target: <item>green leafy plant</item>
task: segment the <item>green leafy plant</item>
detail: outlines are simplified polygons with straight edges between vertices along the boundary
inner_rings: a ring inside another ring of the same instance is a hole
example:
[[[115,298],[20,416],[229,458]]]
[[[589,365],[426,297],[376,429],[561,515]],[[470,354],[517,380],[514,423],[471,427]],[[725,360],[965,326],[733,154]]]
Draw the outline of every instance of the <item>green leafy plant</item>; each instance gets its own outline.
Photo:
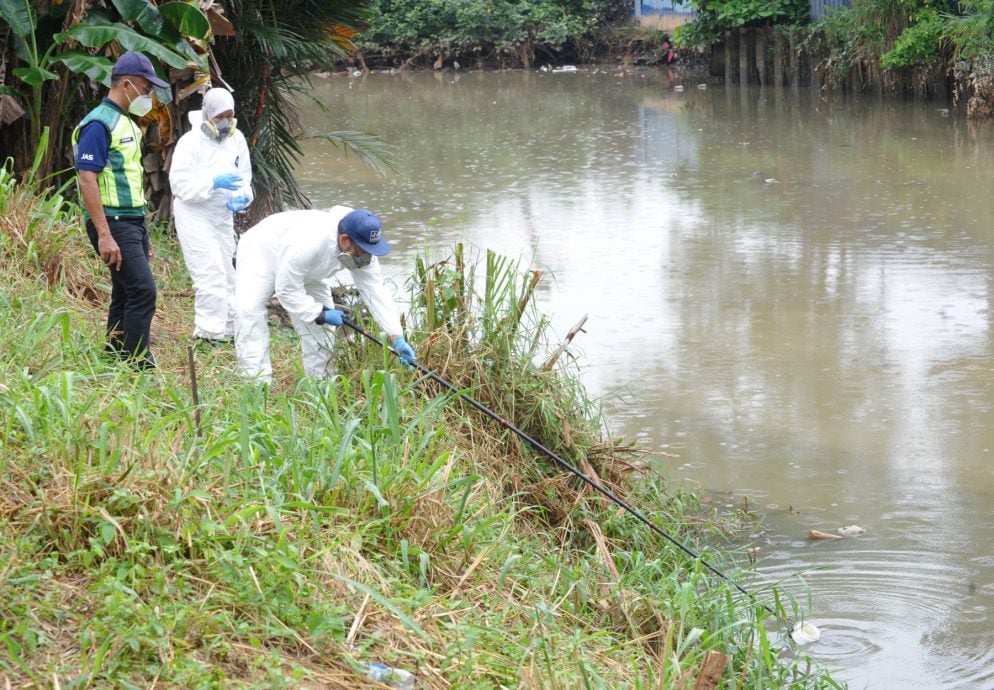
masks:
[[[943,38],[946,28],[946,22],[936,11],[929,9],[920,13],[915,17],[915,21],[898,36],[892,48],[881,56],[880,61],[881,66],[886,69],[894,69],[919,65],[929,65],[940,59]]]
[[[699,13],[695,19],[677,28],[674,32],[674,42],[680,47],[693,47],[709,44],[720,40],[726,30],[750,26],[791,25],[806,24],[808,20],[808,2],[804,0],[776,0],[772,2],[764,0],[691,0],[691,6]]]
[[[417,3],[407,3],[396,0],[376,0],[369,28],[357,39],[362,50],[385,55],[395,53],[404,54],[407,62],[442,55],[450,60],[487,60],[499,57],[519,60],[528,65],[537,49],[550,56],[567,49],[582,53],[593,40],[596,30],[625,15],[625,4],[611,0],[536,0],[532,2],[515,2],[511,0],[433,0]]]
[[[945,16],[945,36],[953,47],[955,60],[983,62],[994,55],[994,0],[963,0],[959,3],[960,13],[950,16]]]

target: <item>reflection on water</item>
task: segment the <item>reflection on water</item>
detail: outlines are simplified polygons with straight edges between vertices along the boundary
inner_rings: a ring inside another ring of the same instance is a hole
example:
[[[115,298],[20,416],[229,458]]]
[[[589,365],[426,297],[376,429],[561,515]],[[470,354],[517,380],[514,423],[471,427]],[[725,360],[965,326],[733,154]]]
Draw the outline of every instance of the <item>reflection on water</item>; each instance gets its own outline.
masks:
[[[937,106],[878,101],[825,101],[812,91],[693,88],[677,93],[664,75],[589,71],[571,74],[372,75],[362,80],[315,80],[315,96],[329,111],[305,104],[305,124],[316,132],[350,128],[376,132],[396,146],[404,172],[386,181],[322,141],[310,140],[299,175],[316,206],[365,205],[381,214],[399,256],[385,263],[399,281],[420,248],[447,249],[456,239],[531,261],[554,274],[540,298],[562,335],[585,313],[591,315],[576,351],[590,391],[602,397],[615,432],[677,455],[666,471],[695,485],[755,497],[767,512],[768,537],[757,569],[756,584],[806,571],[787,585],[800,600],[813,593],[812,617],[823,633],[810,651],[858,688],[994,688],[991,611],[994,606],[994,461],[994,337],[990,326],[994,298],[994,163],[992,130],[940,115]],[[804,539],[809,527],[829,531],[854,523],[868,528],[865,537],[813,544]]]

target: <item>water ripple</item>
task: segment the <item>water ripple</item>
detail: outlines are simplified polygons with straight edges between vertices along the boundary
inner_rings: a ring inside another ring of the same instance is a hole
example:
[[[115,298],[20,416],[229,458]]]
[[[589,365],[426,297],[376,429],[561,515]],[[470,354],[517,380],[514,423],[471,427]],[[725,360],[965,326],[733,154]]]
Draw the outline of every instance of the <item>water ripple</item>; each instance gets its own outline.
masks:
[[[879,687],[924,688],[982,688],[994,690],[994,648],[988,640],[992,614],[979,595],[991,584],[978,581],[978,570],[945,562],[941,556],[923,557],[918,552],[894,550],[860,550],[873,543],[853,541],[851,549],[836,541],[825,545],[836,549],[810,549],[800,555],[794,548],[768,553],[756,570],[758,581],[752,587],[775,582],[805,604],[808,589],[814,594],[815,609],[803,614],[821,629],[821,639],[804,651],[834,669],[838,669],[841,679],[861,668],[874,667],[874,678],[889,678],[892,684]],[[972,562],[989,577],[992,563],[990,557],[977,557]],[[859,612],[859,619],[849,612]]]
[[[871,661],[873,656],[880,653],[882,649],[877,632],[872,624],[865,622],[829,618],[818,620],[817,624],[821,632],[821,638],[817,644],[809,650],[812,655],[825,660],[842,659],[849,666]]]

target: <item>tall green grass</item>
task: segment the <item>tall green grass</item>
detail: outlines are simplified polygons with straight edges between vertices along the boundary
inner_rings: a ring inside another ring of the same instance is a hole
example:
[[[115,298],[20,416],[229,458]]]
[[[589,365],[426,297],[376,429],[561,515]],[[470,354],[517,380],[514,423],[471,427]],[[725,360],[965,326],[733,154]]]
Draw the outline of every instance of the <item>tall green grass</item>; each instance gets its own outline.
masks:
[[[166,232],[157,236],[157,278],[168,288],[153,328],[160,370],[143,374],[121,369],[101,356],[103,304],[67,287],[64,271],[51,283],[36,270],[51,234],[29,213],[5,217],[0,302],[0,477],[0,675],[14,687],[347,688],[373,686],[360,675],[363,662],[380,661],[417,672],[419,688],[691,688],[708,651],[718,650],[732,657],[721,683],[727,688],[838,687],[764,626],[760,607],[590,493],[489,420],[401,368],[381,347],[339,337],[338,376],[323,382],[301,378],[296,338],[274,332],[274,360],[283,373],[270,389],[239,383],[229,349],[196,350],[199,405],[194,403],[186,352],[192,307],[178,250]],[[594,472],[662,525],[737,575],[723,522],[701,520],[695,497],[670,491],[648,465],[604,437],[595,411],[567,364],[547,372],[540,366],[551,349],[545,321],[532,307],[533,275],[499,256],[467,257],[459,246],[450,257],[419,260],[413,269],[413,310],[407,327],[423,361],[571,461]],[[78,257],[81,281],[100,297],[102,275],[70,208],[51,243],[67,242],[59,252]],[[34,254],[12,239],[7,221],[34,238]],[[26,188],[0,183],[0,210]],[[44,207],[52,197],[34,192],[23,198]]]

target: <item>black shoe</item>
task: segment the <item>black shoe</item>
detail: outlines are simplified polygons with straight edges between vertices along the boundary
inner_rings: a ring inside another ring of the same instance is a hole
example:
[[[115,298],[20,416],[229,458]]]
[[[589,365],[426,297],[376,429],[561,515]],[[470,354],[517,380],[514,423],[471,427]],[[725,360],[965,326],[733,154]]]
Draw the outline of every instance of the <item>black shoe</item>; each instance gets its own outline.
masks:
[[[138,371],[146,371],[155,370],[157,366],[155,361],[151,354],[145,354],[147,355],[134,358],[127,360],[132,367]]]

